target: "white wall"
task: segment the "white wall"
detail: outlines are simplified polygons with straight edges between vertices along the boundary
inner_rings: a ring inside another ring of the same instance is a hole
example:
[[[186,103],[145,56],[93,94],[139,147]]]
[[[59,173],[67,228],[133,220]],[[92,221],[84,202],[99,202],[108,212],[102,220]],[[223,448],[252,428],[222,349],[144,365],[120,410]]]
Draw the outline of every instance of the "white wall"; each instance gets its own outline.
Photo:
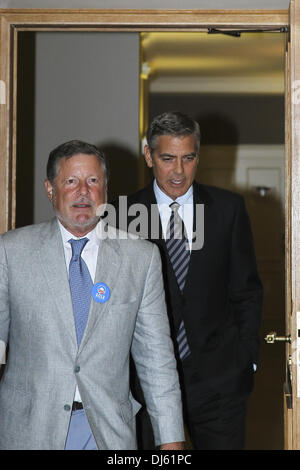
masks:
[[[81,0],[0,0],[0,7],[5,8],[86,8],[109,9],[117,8],[124,9],[201,9],[287,9],[289,5],[289,0],[183,0],[164,0],[163,2],[160,0],[131,0],[85,0],[84,2]]]
[[[34,215],[34,223],[48,219],[53,213],[44,192],[43,182],[49,152],[59,144],[72,139],[80,139],[99,146],[104,149],[111,160],[111,187],[123,190],[125,181],[129,192],[136,190],[137,178],[139,87],[139,41],[137,33],[46,33],[36,34],[35,110],[34,145],[35,164]]]

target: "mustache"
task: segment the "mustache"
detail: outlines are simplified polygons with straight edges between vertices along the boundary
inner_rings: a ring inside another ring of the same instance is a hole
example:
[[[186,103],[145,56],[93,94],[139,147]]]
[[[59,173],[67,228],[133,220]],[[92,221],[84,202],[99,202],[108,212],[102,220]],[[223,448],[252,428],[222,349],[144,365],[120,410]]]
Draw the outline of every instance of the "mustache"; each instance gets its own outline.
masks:
[[[81,197],[81,198],[72,202],[71,207],[72,207],[79,204],[87,204],[93,207],[95,207],[95,205],[94,201],[93,201],[86,197]]]

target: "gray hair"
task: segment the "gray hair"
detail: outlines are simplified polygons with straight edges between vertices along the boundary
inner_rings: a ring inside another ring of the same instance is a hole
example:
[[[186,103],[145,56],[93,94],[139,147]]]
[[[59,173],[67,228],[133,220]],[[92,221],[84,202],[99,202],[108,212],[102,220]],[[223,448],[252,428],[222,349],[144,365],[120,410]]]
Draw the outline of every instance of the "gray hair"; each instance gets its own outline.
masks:
[[[168,135],[176,137],[181,137],[193,135],[195,139],[196,151],[198,154],[200,147],[200,128],[199,124],[188,116],[178,111],[171,112],[166,112],[155,117],[150,124],[146,135],[148,147],[152,155],[157,145],[157,140],[159,136]]]
[[[63,158],[70,158],[73,156],[80,154],[90,155],[94,155],[98,158],[101,165],[104,171],[106,182],[108,179],[108,170],[106,157],[102,151],[94,145],[78,140],[71,140],[71,141],[64,143],[60,145],[50,152],[47,165],[47,178],[53,186],[53,184],[58,172],[58,167],[59,161]]]

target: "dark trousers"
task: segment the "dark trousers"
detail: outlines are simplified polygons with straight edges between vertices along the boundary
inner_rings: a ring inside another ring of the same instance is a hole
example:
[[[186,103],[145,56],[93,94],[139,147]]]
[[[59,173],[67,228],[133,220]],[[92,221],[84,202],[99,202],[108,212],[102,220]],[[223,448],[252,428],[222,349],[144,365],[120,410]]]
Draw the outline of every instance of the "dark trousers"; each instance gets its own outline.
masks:
[[[226,394],[218,393],[200,398],[197,407],[192,408],[186,417],[186,422],[191,438],[193,449],[198,450],[243,450],[245,446],[246,419],[248,399],[248,395]]]
[[[185,406],[185,420],[191,439],[192,445],[194,450],[243,450],[245,445],[246,413],[247,413],[248,395],[228,394],[216,393],[218,394],[203,395],[198,397],[197,403],[192,406],[189,410]],[[138,448],[142,450],[148,450],[155,449],[154,441],[150,419],[144,408],[137,416],[137,432]]]

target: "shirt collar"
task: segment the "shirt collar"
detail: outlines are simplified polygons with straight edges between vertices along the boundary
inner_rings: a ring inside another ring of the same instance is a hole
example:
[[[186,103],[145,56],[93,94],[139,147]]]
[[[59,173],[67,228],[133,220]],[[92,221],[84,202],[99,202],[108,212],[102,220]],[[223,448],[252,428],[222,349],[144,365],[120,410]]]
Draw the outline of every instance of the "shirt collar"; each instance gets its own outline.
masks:
[[[157,202],[158,205],[165,204],[169,205],[175,201],[171,198],[160,189],[157,183],[156,179],[154,179],[153,187],[155,195]],[[193,185],[191,185],[185,194],[184,194],[180,196],[175,200],[178,204],[182,205],[189,204],[193,204]]]
[[[93,243],[99,245],[100,240],[98,236],[97,235],[97,226],[92,230],[82,237],[77,237],[71,233],[63,226],[59,220],[57,218],[63,242],[65,245],[70,246],[68,242],[71,238],[75,239],[88,238],[89,240],[88,246],[90,247]]]

